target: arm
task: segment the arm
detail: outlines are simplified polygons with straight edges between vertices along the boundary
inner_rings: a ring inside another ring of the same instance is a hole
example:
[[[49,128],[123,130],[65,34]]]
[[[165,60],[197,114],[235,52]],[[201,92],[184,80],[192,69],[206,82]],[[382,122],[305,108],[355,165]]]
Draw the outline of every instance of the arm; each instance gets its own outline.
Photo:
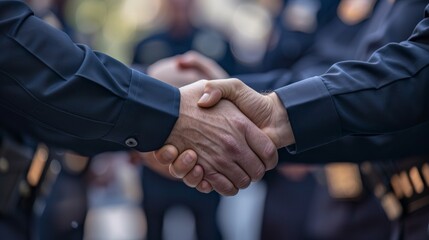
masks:
[[[0,47],[2,51],[0,58],[0,75],[3,83],[0,92],[0,105],[2,109],[7,109],[18,115],[37,123],[41,127],[37,133],[39,138],[44,138],[44,128],[63,135],[63,146],[77,150],[75,144],[81,140],[92,143],[85,147],[86,152],[98,153],[105,144],[121,148],[127,147],[126,140],[134,137],[138,143],[135,148],[142,151],[154,150],[162,146],[176,122],[179,113],[180,95],[178,90],[131,69],[103,54],[94,52],[87,47],[74,44],[67,35],[49,26],[34,16],[24,3],[17,1],[0,1]],[[14,117],[2,119],[13,125]]]
[[[0,76],[2,83],[0,90],[0,110],[12,112],[11,116],[7,116],[0,121],[3,127],[21,131],[21,126],[14,126],[16,118],[22,120],[36,137],[58,146],[92,154],[109,149],[132,148],[142,151],[149,151],[161,147],[165,142],[173,144],[181,153],[189,149],[195,150],[199,157],[198,162],[205,169],[207,181],[214,182],[213,188],[223,194],[233,195],[241,188],[247,187],[250,181],[262,178],[266,169],[273,168],[277,161],[277,153],[273,144],[267,136],[230,103],[226,102],[210,110],[201,110],[196,107],[196,102],[204,87],[203,82],[179,90],[131,69],[110,57],[101,53],[96,53],[87,47],[74,44],[65,34],[49,26],[34,16],[25,4],[20,1],[0,1],[0,49],[3,50],[0,56]],[[60,136],[60,140],[56,141],[55,136]]]
[[[281,99],[288,112],[291,125],[296,138],[296,145],[290,150],[299,152],[328,143],[346,135],[375,135],[389,133],[405,129],[427,122],[429,114],[427,107],[429,86],[427,80],[429,76],[429,57],[429,46],[427,42],[429,31],[429,17],[419,23],[414,33],[409,40],[398,44],[390,44],[376,51],[367,62],[348,61],[334,65],[327,73],[319,77],[310,78],[277,90],[277,94]],[[314,121],[314,116],[317,116],[318,121]]]
[[[257,93],[237,80],[225,80],[211,81],[206,84],[205,93],[199,103],[202,107],[208,107],[214,104],[222,97],[232,100],[241,110],[270,136],[278,147],[289,146],[289,150],[293,152],[300,152],[323,145],[349,135],[356,135],[371,136],[395,132],[426,123],[429,119],[428,98],[429,84],[427,80],[429,76],[429,46],[427,42],[429,35],[429,17],[419,23],[412,37],[407,41],[397,44],[389,44],[374,53],[368,62],[349,61],[336,64],[324,75],[307,79],[276,90],[275,92],[265,96]],[[283,107],[276,103],[280,98]],[[425,11],[429,12],[429,5]]]
[[[297,154],[292,154],[284,148],[279,150],[279,164],[284,163],[316,163],[339,162],[353,162],[360,163],[364,161],[379,161],[393,159],[402,159],[411,156],[425,155],[429,153],[427,146],[427,142],[429,142],[429,123],[425,123],[409,129],[393,133],[373,136],[347,136],[332,142],[310,150]]]

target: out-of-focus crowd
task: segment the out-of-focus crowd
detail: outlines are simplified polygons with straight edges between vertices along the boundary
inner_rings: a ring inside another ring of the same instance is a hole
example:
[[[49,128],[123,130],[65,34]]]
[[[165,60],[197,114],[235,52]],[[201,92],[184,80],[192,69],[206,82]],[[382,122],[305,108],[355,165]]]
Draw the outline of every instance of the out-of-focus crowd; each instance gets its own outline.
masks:
[[[45,170],[42,194],[35,196],[32,221],[23,228],[16,228],[16,239],[93,239],[200,240],[355,239],[423,239],[428,236],[428,200],[421,198],[421,206],[411,210],[402,198],[409,193],[411,198],[429,189],[429,169],[426,156],[370,162],[345,159],[335,159],[335,163],[323,156],[297,162],[281,155],[279,165],[273,170],[266,173],[264,179],[233,197],[223,197],[216,193],[203,194],[189,187],[169,174],[168,169],[153,169],[136,163],[149,157],[143,153],[111,152],[88,158],[65,152],[66,157],[51,161]],[[113,56],[136,69],[162,81],[180,87],[198,80],[237,77],[256,90],[265,79],[277,79],[270,89],[323,73],[334,63],[347,60],[365,60],[378,48],[388,43],[406,40],[420,20],[428,1],[355,0],[82,0],[30,0],[29,4],[38,16],[53,26],[67,32],[72,39]]]

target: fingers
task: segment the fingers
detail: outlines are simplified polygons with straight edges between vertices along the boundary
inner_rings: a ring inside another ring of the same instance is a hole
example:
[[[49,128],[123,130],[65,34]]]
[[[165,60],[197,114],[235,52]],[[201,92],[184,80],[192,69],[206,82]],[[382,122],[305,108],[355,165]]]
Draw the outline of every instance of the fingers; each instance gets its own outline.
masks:
[[[227,196],[233,196],[237,194],[238,192],[238,188],[236,188],[232,182],[223,175],[219,173],[213,173],[215,174],[210,174],[206,175],[205,180],[206,178],[207,183],[210,183],[215,191],[222,195]],[[206,189],[204,188],[208,186],[198,186],[197,189]]]
[[[249,178],[248,184],[244,187],[240,187],[240,189],[242,189],[246,188],[250,185],[251,181],[255,182],[261,180],[264,175],[266,171],[265,163],[251,150],[249,148],[249,151],[242,155],[242,159],[241,157],[237,162],[242,169],[246,172],[250,179]]]
[[[214,190],[213,189],[212,185],[210,183],[203,179],[204,175],[204,171],[202,167],[198,165],[197,165],[183,178],[183,182],[188,186],[192,188],[196,188],[199,191],[203,193],[209,193]]]
[[[176,147],[172,145],[165,145],[160,149],[154,152],[154,156],[157,161],[158,161],[162,164],[166,165],[170,164],[174,162],[178,156],[178,151]]]
[[[184,178],[188,173],[192,171],[195,166],[197,162],[197,154],[192,150],[185,150],[171,165],[170,163],[169,170],[171,175],[178,178]],[[197,176],[198,178],[198,174],[196,174]]]
[[[197,187],[201,182],[203,180],[204,174],[203,168],[199,165],[197,165],[182,179],[185,184],[190,187],[193,188]]]
[[[204,171],[202,167],[198,165],[195,165],[197,161],[197,157],[196,153],[191,150],[187,150],[178,157],[177,160],[170,164],[169,170],[172,175],[178,178],[182,178],[185,184],[190,187],[196,187],[197,190],[204,193],[208,193],[214,190],[220,194],[227,196],[232,196],[238,193],[238,188],[226,177],[220,173],[216,173],[208,174],[204,180]],[[250,184],[250,180],[247,179],[245,182],[246,187]],[[244,170],[239,169],[241,173]],[[242,174],[236,174],[239,175],[245,175],[244,173]]]
[[[211,193],[209,192],[213,191],[213,187],[210,183],[205,180],[201,181],[203,182],[200,182],[196,188],[199,191],[203,193]]]
[[[278,161],[278,154],[276,146],[268,136],[261,130],[255,126],[248,126],[245,131],[245,137],[247,142],[249,146],[253,151],[259,158],[265,166],[265,170],[271,170],[277,165]],[[260,179],[255,179],[258,180]]]
[[[198,165],[196,165],[197,161],[197,154],[192,150],[187,150],[181,154],[174,162],[169,165],[169,171],[171,175],[177,178],[182,178],[182,179],[186,185],[193,188],[197,188],[198,191],[205,193],[210,193],[213,189],[212,185],[203,179],[204,175],[204,171],[202,167]],[[173,148],[163,149],[169,151],[173,150],[174,146]]]

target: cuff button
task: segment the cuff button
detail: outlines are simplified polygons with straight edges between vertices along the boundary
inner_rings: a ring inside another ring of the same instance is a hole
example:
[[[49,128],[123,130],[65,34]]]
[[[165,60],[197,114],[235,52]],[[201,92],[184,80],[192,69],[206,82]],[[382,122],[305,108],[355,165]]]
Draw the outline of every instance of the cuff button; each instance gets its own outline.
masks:
[[[138,144],[137,140],[134,138],[127,138],[125,142],[126,146],[131,147],[136,147]]]

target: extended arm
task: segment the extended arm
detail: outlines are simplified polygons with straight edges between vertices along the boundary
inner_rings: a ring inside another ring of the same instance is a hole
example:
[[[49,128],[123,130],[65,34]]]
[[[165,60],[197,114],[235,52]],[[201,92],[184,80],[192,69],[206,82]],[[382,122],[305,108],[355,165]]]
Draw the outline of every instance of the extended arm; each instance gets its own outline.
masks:
[[[81,152],[96,153],[105,150],[105,145],[110,145],[116,149],[132,146],[141,151],[155,150],[163,145],[174,125],[179,114],[180,95],[177,89],[132,70],[110,57],[93,51],[87,47],[74,44],[67,35],[49,26],[34,16],[29,8],[21,1],[0,1],[0,10],[0,76],[2,83],[0,91],[0,110],[12,112],[13,116],[3,117],[1,121],[7,126],[14,125],[16,115],[37,124],[39,128],[36,133],[39,140],[56,133],[62,134],[62,141],[56,143]],[[86,146],[77,146],[80,140],[87,142]]]
[[[278,147],[289,146],[290,152],[300,152],[326,144],[348,135],[359,136],[373,136],[396,132],[427,123],[429,119],[428,99],[429,85],[427,80],[429,76],[429,18],[426,18],[418,24],[414,33],[409,40],[398,44],[389,44],[374,53],[367,62],[349,61],[336,64],[324,75],[307,79],[276,90],[275,92],[265,96],[256,93],[238,80],[221,80],[208,82],[200,106],[209,107],[222,97],[231,100],[251,119],[260,127],[269,134],[268,130],[272,131],[271,137]],[[282,100],[283,108],[275,104],[278,99]],[[280,118],[284,119],[282,124],[278,124]],[[425,10],[429,14],[429,6]]]
[[[414,33],[409,40],[398,44],[389,44],[374,53],[367,62],[349,61],[336,64],[325,75],[304,80],[275,91],[286,107],[296,140],[295,148],[290,150],[299,152],[328,143],[346,135],[375,135],[389,133],[409,128],[427,122],[429,117],[428,100],[429,84],[427,80],[429,76],[429,18],[425,18],[416,28]],[[425,8],[428,14],[429,8]]]

